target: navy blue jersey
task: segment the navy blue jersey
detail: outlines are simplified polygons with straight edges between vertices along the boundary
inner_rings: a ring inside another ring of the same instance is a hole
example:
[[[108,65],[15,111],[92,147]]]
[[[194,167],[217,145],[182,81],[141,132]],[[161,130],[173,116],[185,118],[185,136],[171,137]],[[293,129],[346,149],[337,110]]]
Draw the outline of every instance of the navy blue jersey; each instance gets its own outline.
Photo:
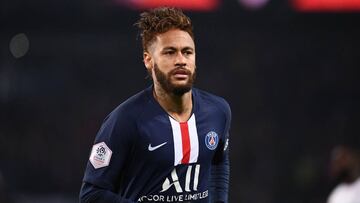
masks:
[[[187,122],[179,122],[172,118],[159,104],[152,95],[153,87],[149,87],[125,101],[106,117],[96,137],[86,169],[84,179],[84,183],[98,189],[109,191],[119,197],[117,202],[210,202],[211,195],[226,203],[229,171],[228,162],[228,140],[231,116],[230,108],[226,101],[221,98],[195,88],[192,89],[193,107],[191,116]],[[83,188],[79,196],[83,196],[89,191]],[[215,178],[215,185],[210,181]]]

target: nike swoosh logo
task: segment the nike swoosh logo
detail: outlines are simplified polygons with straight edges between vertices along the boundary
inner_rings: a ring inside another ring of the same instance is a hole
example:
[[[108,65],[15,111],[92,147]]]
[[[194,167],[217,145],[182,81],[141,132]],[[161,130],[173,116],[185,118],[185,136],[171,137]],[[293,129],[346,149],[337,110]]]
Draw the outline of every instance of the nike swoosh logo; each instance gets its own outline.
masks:
[[[165,142],[161,144],[153,147],[153,146],[150,145],[152,144],[149,144],[148,149],[149,151],[153,151],[165,145],[166,144],[168,143],[166,142]]]

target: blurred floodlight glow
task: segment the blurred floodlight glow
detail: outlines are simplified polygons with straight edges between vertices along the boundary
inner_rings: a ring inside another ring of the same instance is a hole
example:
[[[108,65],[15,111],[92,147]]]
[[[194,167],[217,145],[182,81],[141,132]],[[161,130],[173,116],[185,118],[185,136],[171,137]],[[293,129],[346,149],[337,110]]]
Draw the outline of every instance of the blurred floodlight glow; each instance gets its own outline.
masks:
[[[295,9],[299,11],[306,11],[304,12],[311,11],[328,11],[332,12],[351,11],[355,11],[359,12],[360,10],[360,0],[292,0],[292,4]]]
[[[197,11],[211,11],[216,10],[219,6],[219,0],[113,0],[116,2],[121,5],[125,5],[132,8],[141,10],[144,9],[149,9],[157,7],[166,6],[175,7],[180,8],[184,10]]]
[[[18,33],[20,34],[16,34],[10,41],[9,45],[9,49],[12,55],[16,58],[20,58],[22,57],[28,52],[29,48],[29,40],[27,36],[23,33]]]
[[[246,8],[255,10],[263,8],[269,1],[270,0],[238,0],[239,3]]]

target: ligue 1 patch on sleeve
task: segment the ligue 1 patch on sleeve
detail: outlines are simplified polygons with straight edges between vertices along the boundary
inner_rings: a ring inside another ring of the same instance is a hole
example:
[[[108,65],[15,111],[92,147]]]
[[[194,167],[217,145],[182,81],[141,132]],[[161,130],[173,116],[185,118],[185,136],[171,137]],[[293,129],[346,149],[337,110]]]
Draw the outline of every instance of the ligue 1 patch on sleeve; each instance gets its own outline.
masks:
[[[109,165],[110,160],[112,155],[112,151],[109,148],[105,143],[106,142],[103,142],[93,145],[89,160],[95,169],[101,168]]]

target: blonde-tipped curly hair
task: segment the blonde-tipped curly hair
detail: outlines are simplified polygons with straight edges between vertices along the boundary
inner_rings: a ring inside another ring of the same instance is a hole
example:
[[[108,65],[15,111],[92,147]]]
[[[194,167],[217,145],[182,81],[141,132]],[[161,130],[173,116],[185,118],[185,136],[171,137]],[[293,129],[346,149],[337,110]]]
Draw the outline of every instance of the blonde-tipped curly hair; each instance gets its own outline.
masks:
[[[140,30],[140,36],[142,40],[143,51],[147,51],[148,48],[155,39],[156,35],[166,32],[171,29],[179,29],[185,31],[194,39],[193,30],[192,24],[190,18],[185,15],[181,10],[177,8],[165,7],[160,7],[144,12],[140,14],[140,18],[135,24]]]

